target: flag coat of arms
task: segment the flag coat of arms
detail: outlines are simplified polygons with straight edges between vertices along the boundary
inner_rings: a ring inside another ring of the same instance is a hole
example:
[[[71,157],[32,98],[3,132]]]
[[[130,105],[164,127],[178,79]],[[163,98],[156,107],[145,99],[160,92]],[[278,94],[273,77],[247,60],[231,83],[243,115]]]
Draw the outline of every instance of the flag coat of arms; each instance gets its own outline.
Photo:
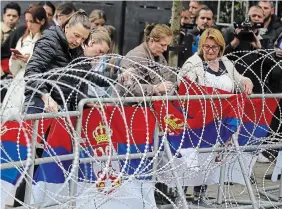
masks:
[[[94,162],[79,164],[79,182],[78,194],[81,194],[81,201],[76,202],[83,208],[89,208],[89,203],[97,206],[95,207],[108,209],[113,207],[130,208],[150,208],[155,205],[154,194],[154,184],[149,182],[139,181],[146,179],[151,179],[146,174],[152,172],[152,165],[144,153],[151,151],[155,126],[155,120],[151,112],[148,108],[122,107],[107,106],[102,112],[99,108],[87,109],[83,113],[81,154],[81,158],[92,158]],[[112,160],[110,159],[119,155],[135,154],[140,153],[140,159]],[[105,157],[106,161],[99,160],[99,157]]]

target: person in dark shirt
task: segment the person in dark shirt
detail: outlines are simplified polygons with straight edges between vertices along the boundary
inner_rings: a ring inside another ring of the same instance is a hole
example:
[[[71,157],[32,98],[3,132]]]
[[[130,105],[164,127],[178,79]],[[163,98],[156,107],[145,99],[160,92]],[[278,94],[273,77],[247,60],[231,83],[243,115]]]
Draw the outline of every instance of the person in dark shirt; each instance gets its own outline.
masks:
[[[275,42],[282,31],[282,24],[280,20],[274,13],[274,5],[272,1],[261,1],[263,0],[259,1],[258,5],[263,9],[265,17],[264,22],[264,29],[266,30],[261,30],[265,32],[260,35],[269,35],[272,41]]]
[[[223,35],[227,45],[226,48],[225,53],[229,59],[235,61],[235,66],[239,73],[251,79],[254,85],[253,93],[261,93],[266,91],[268,83],[268,79],[267,75],[270,68],[271,69],[272,62],[271,61],[272,57],[266,55],[268,49],[273,49],[272,41],[270,37],[266,35],[260,35],[258,28],[253,29],[248,33],[252,33],[252,40],[246,40],[242,39],[246,36],[239,36],[242,29],[231,27],[223,30]],[[250,8],[248,12],[249,18],[250,23],[253,25],[257,23],[264,23],[264,11],[259,6],[255,5]]]

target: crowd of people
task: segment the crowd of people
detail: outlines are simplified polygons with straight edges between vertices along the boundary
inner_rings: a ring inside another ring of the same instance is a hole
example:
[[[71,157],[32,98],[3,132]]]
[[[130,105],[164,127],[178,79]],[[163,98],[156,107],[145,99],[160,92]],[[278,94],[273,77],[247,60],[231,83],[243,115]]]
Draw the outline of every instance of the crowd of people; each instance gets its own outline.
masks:
[[[168,62],[163,54],[168,50],[173,38],[172,30],[165,24],[148,24],[144,31],[144,42],[124,55],[127,59],[111,59],[106,55],[119,53],[116,29],[107,23],[105,11],[94,9],[89,16],[83,10],[76,8],[72,2],[61,3],[56,7],[50,2],[42,2],[30,5],[24,13],[26,25],[17,26],[21,13],[21,7],[16,3],[12,2],[7,4],[4,8],[1,26],[1,80],[14,78],[8,89],[1,89],[1,98],[2,108],[12,109],[18,113],[22,112],[29,113],[54,112],[77,109],[77,101],[87,97],[146,96],[174,94],[182,80],[186,78],[201,85],[220,89],[229,92],[243,92],[249,95],[253,93],[271,92],[276,93],[282,91],[282,76],[281,65],[276,63],[282,59],[282,24],[280,19],[275,15],[273,1],[259,1],[257,5],[251,6],[248,11],[250,26],[228,27],[220,30],[215,24],[213,11],[205,5],[203,1],[190,0],[189,8],[184,8],[181,14],[181,27],[190,26],[180,32],[180,45],[188,44],[187,40],[191,40],[191,57],[185,53],[179,52],[179,69],[172,69],[158,66],[167,66]],[[71,63],[98,57],[100,61],[81,66],[81,70],[55,73]],[[195,202],[199,199],[206,187],[195,187]],[[116,85],[116,90],[109,93],[110,80]],[[89,83],[82,84],[78,78],[87,79]],[[262,27],[253,27],[259,23],[263,23]],[[188,35],[192,39],[184,39]],[[104,66],[105,62],[112,63]],[[36,75],[41,75],[40,80]],[[52,86],[52,81],[57,84]],[[110,78],[106,80],[101,77]]]

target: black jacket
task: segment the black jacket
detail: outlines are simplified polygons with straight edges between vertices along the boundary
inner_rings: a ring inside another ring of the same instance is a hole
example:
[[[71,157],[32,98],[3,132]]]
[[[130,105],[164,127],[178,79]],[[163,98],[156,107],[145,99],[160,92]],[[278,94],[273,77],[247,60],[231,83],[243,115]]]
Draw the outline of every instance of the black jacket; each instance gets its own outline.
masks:
[[[196,36],[200,35],[202,32],[203,31],[199,31],[195,25],[193,28],[181,29],[182,31],[182,33],[180,33],[179,46],[181,46],[180,50],[178,52],[178,67],[180,67],[181,68],[185,62],[189,57],[193,55],[192,52],[192,44],[196,42]]]
[[[10,48],[15,48],[19,39],[23,36],[25,32],[27,27],[24,25],[22,25],[18,27],[13,31],[10,34],[3,44],[1,46],[1,60],[6,58],[10,58],[11,54]]]
[[[231,60],[233,60],[237,71],[247,77],[251,79],[254,85],[253,92],[256,93],[261,93],[263,89],[262,88],[259,79],[265,82],[264,85],[268,85],[268,79],[267,75],[273,64],[271,55],[267,55],[267,57],[263,58],[265,54],[264,49],[273,49],[274,45],[270,37],[265,34],[260,41],[262,46],[262,50],[257,51],[249,42],[244,41],[240,41],[240,43],[234,50],[231,45],[231,42],[234,38],[234,29],[235,28],[232,27],[222,30],[223,36],[225,40],[226,44],[225,55]]]
[[[85,97],[85,82],[81,78],[87,79],[99,86],[109,86],[108,82],[95,75],[87,73],[91,66],[85,64],[81,66],[74,63],[73,60],[83,55],[83,51],[80,47],[75,49],[70,49],[64,33],[59,26],[53,26],[44,31],[42,38],[37,41],[34,48],[33,54],[26,67],[25,75],[26,85],[25,95],[29,96],[33,93],[35,89],[40,91],[42,93],[50,93],[52,97],[59,105],[63,105],[63,99],[60,93],[60,89],[62,91],[64,99],[69,103],[77,103],[81,98]],[[75,66],[70,69],[64,68],[70,63]],[[115,79],[116,75],[102,75]],[[42,94],[35,93],[41,96]],[[43,81],[38,79],[45,79]],[[57,88],[54,84],[58,86]]]
[[[277,39],[279,35],[282,31],[282,24],[280,20],[276,15],[272,15],[271,17],[271,21],[267,29],[269,31],[265,34],[267,35],[271,38],[274,43]]]

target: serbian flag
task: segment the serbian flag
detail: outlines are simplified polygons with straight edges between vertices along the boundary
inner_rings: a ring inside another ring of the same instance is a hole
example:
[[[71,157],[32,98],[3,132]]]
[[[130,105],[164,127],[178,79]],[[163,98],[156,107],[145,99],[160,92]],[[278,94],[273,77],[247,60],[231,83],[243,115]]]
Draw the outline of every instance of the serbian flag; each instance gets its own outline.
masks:
[[[162,132],[166,132],[167,138],[174,153],[177,149],[184,148],[211,147],[218,143],[219,144],[224,144],[232,135],[237,129],[239,125],[239,121],[243,113],[243,105],[246,99],[244,95],[239,94],[226,99],[221,99],[193,100],[183,101],[179,100],[175,102],[160,101],[154,102],[155,109]],[[219,92],[214,89],[207,87],[200,86],[195,83],[189,82],[185,84],[181,83],[179,90],[180,95],[199,95],[212,94],[212,92]]]
[[[123,155],[128,154],[149,152],[151,149],[155,125],[155,120],[153,115],[149,108],[123,107],[125,108],[119,107],[108,106],[102,111],[96,108],[94,109],[88,109],[84,111],[83,120],[83,133],[82,137],[85,141],[81,145],[83,150],[86,148],[91,148],[91,151],[85,151],[85,156],[90,157],[110,156],[114,154]],[[140,162],[145,160],[140,154],[140,159],[124,160],[120,160],[121,168],[125,175],[130,175],[134,174],[137,175],[141,173],[145,173],[150,168],[144,162],[141,168],[140,166]]]
[[[274,115],[276,108],[278,107],[279,99],[273,98],[264,98],[260,99],[246,99],[242,121],[242,124],[240,128],[239,133],[238,139],[239,145],[250,145],[261,144],[262,142],[259,138],[266,137],[270,130],[270,125]]]
[[[175,170],[179,179],[183,186],[196,186],[204,184],[216,184],[219,179],[219,174],[216,169],[216,153],[197,153],[196,148],[204,148],[224,145],[237,130],[240,124],[240,119],[242,116],[242,105],[246,98],[242,95],[235,95],[227,99],[215,100],[203,100],[202,102],[195,100],[198,104],[196,108],[189,102],[182,102],[180,106],[176,104],[168,101],[157,101],[153,103],[160,126],[160,130],[167,139],[170,146],[171,153],[175,155],[174,164]],[[159,178],[170,187],[176,187],[175,182],[171,172],[169,170],[159,174]],[[195,108],[196,114],[195,112],[192,118],[187,110],[191,104],[192,105],[190,109]],[[162,160],[162,165],[166,165],[170,161],[164,157]]]
[[[152,172],[152,160],[147,158],[146,153],[152,151],[153,137],[155,126],[155,120],[153,115],[149,108],[104,106],[103,108],[91,108],[84,110],[83,114],[82,133],[82,138],[80,158],[90,158],[94,161],[90,163],[81,163],[79,166],[79,177],[77,205],[83,208],[91,208],[90,205],[95,205],[100,208],[112,208],[116,207],[121,208],[150,208],[155,205],[153,185],[151,182],[138,181],[151,178],[152,177],[148,174]],[[139,159],[129,159],[111,160],[111,158],[120,155],[135,154],[140,153]],[[106,161],[99,160],[99,157],[105,157]]]
[[[239,96],[238,102],[244,97],[244,101],[240,107],[242,113],[242,117],[238,140],[239,145],[254,144],[258,144],[262,142],[258,138],[264,137],[268,134],[270,125],[276,109],[279,103],[279,99],[273,98],[251,99],[247,98],[243,96]],[[186,79],[184,83],[182,82],[179,87],[178,95],[212,95],[231,94],[228,92],[210,87],[201,86],[187,79]],[[190,117],[194,117],[198,112],[199,107],[201,107],[205,104],[205,100],[190,100],[192,101],[183,102],[179,101],[174,103],[177,107],[185,106],[187,112]],[[224,99],[210,101],[213,103],[217,103],[217,101],[221,101]]]
[[[44,203],[48,205],[58,202],[62,203],[69,198],[68,187],[69,189],[69,182],[65,180],[69,175],[71,168],[73,160],[61,160],[56,157],[73,153],[73,139],[74,137],[76,118],[72,117],[68,118],[53,119],[52,123],[50,127],[47,139],[44,142],[44,147],[42,155],[42,158],[47,157],[53,157],[54,162],[41,164],[38,167],[34,175],[34,183],[32,187],[33,194],[32,195],[32,203]]]
[[[6,163],[11,163],[19,161],[27,160],[27,153],[31,151],[30,147],[28,150],[28,145],[30,146],[32,142],[32,136],[34,121],[29,120],[25,121],[15,121],[3,122],[1,125],[1,164]],[[1,170],[1,199],[2,201],[1,208],[5,207],[6,198],[10,195],[7,195],[20,184],[23,179],[22,173],[26,172],[28,168],[25,163],[20,166],[16,166],[16,164],[13,168],[5,169]],[[36,143],[40,143],[44,137],[44,135],[48,128],[52,120],[45,120],[41,119],[43,120],[39,120],[39,126],[37,132],[37,139]]]
[[[237,119],[241,117],[240,116],[234,107],[236,105],[241,106],[238,103],[245,100],[238,100],[237,95],[227,99],[226,101],[224,100],[216,104],[222,104],[219,106],[210,102],[207,103],[203,111],[198,111],[194,118],[189,118],[188,114],[179,111],[179,110],[173,103],[169,102],[168,103],[161,101],[154,102],[154,106],[158,116],[158,120],[160,121],[160,128],[162,132],[166,132],[167,138],[171,145],[173,150],[175,151],[179,148],[204,147],[211,147],[217,143],[222,144],[226,142],[232,135],[236,131],[239,124]]]

